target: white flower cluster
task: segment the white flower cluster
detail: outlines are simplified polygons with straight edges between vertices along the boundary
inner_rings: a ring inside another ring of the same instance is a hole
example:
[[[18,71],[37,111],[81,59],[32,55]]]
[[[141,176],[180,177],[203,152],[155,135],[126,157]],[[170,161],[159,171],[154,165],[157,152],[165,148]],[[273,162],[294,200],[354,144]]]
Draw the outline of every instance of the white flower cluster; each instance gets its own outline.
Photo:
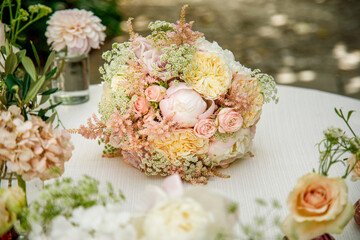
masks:
[[[82,206],[81,204],[74,209],[68,209],[45,222],[40,222],[35,219],[30,221],[31,229],[29,236],[29,240],[85,240],[170,240],[215,240],[219,236],[230,236],[233,234],[234,226],[237,221],[236,213],[237,206],[229,200],[202,187],[189,188],[184,191],[180,177],[177,175],[173,175],[165,180],[162,188],[153,186],[149,187],[143,195],[143,199],[137,207],[143,211],[135,214],[124,211],[120,204],[115,202],[103,205],[99,202],[91,207]],[[46,207],[39,207],[45,211],[38,213],[40,218],[49,211]],[[69,202],[73,201],[73,195],[69,195]],[[37,208],[30,206],[30,212]],[[56,186],[61,189],[61,183]],[[35,204],[42,204],[41,200]],[[76,198],[82,198],[79,194]]]
[[[122,210],[118,205],[113,204],[109,204],[105,206],[99,204],[89,208],[80,207],[74,210],[70,218],[60,215],[53,219],[49,226],[50,230],[45,233],[41,225],[37,223],[32,225],[32,231],[29,236],[30,239],[37,240],[66,240],[70,239],[75,240],[122,240],[137,240],[137,234],[135,228],[131,223],[132,219],[130,214]]]

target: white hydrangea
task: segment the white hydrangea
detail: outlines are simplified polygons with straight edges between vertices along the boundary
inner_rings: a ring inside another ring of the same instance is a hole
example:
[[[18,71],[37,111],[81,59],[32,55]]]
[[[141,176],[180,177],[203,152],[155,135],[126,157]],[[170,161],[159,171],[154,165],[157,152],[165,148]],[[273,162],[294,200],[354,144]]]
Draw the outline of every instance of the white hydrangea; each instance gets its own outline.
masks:
[[[36,224],[32,224],[32,230],[29,236],[29,240],[66,240],[70,239],[75,240],[123,240],[138,240],[137,231],[134,226],[133,219],[131,214],[123,211],[119,205],[113,204],[109,204],[105,206],[101,205],[96,205],[92,207],[84,209],[82,206],[74,210],[71,217],[67,218],[62,215],[60,215],[53,219],[47,232],[44,232],[42,227]]]

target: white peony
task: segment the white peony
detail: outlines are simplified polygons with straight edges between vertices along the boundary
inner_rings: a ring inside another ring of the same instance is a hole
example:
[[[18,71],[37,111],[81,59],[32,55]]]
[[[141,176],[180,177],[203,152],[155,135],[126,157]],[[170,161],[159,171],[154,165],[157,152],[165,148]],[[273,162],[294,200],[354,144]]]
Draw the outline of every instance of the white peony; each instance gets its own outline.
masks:
[[[91,48],[99,48],[105,39],[105,26],[101,24],[101,20],[90,11],[75,9],[71,9],[67,10],[56,11],[47,22],[48,26],[45,34],[48,39],[47,42],[55,51],[61,51],[67,47],[67,49],[70,55],[89,53]]]
[[[211,192],[204,187],[194,187],[184,190],[179,175],[173,175],[165,179],[163,185],[163,189],[156,187],[148,187],[147,191],[143,196],[142,209],[148,211],[144,217],[143,231],[144,235],[143,240],[214,240],[219,233],[228,236],[232,234],[234,225],[236,222],[236,211],[231,213],[228,211],[232,203],[221,195]]]
[[[232,74],[239,73],[251,73],[251,69],[245,67],[235,60],[235,58],[232,52],[226,49],[225,50],[220,47],[216,41],[212,42],[207,41],[204,37],[200,37],[202,38],[198,38],[195,42],[195,45],[200,51],[211,52],[218,54],[225,62],[232,72]]]
[[[234,137],[230,137],[224,142],[221,140],[215,140],[214,142],[210,143],[209,150],[208,154],[211,161],[218,165],[224,166],[232,162],[237,159],[242,157],[249,152],[254,135],[254,133],[248,128],[246,129],[242,129],[237,132]]]
[[[159,204],[149,211],[145,218],[144,224],[145,238],[147,240],[193,240],[210,239],[210,230],[211,224],[214,224],[214,220],[209,212],[208,214],[199,203],[189,198],[170,201],[163,204]]]
[[[205,113],[207,108],[207,104],[198,93],[184,83],[179,83],[178,85],[174,85],[168,88],[166,95],[164,99],[160,101],[160,109],[163,116],[168,117],[172,117],[173,120],[182,124],[183,126],[192,127],[198,122],[200,116]]]

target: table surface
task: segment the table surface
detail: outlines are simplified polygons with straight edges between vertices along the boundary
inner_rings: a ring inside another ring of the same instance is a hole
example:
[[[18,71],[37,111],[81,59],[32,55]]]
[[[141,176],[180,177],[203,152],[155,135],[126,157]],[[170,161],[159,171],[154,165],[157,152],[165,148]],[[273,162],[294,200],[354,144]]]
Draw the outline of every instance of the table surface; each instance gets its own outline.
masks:
[[[289,213],[286,207],[286,198],[295,185],[298,178],[317,168],[319,155],[316,145],[323,137],[323,132],[327,127],[334,126],[346,129],[345,123],[334,113],[334,107],[342,108],[344,112],[355,110],[351,120],[351,124],[356,132],[360,132],[360,100],[314,90],[297,88],[285,86],[278,86],[279,104],[264,104],[263,113],[257,128],[252,150],[254,157],[239,160],[220,172],[231,175],[229,179],[214,177],[209,180],[207,187],[223,194],[239,203],[241,219],[250,223],[255,212],[255,199],[260,198],[267,200],[278,199],[283,206],[279,213],[284,217]],[[160,185],[164,178],[158,177],[148,177],[136,169],[124,163],[120,157],[114,158],[101,158],[103,147],[94,140],[88,140],[78,135],[72,135],[72,141],[75,147],[71,160],[66,163],[64,177],[70,177],[78,179],[85,174],[100,180],[103,185],[108,181],[112,183],[114,187],[123,191],[127,200],[126,207],[133,210],[145,187],[149,184]],[[101,85],[93,85],[90,89],[90,100],[84,104],[73,106],[60,106],[58,110],[61,120],[67,129],[76,128],[85,123],[92,114],[96,113],[101,94]],[[355,221],[351,221],[339,239],[359,239],[360,229],[356,227]],[[349,188],[349,200],[355,203],[360,197],[360,183],[347,181]],[[343,169],[339,168],[333,169],[332,176],[336,176],[342,173]]]

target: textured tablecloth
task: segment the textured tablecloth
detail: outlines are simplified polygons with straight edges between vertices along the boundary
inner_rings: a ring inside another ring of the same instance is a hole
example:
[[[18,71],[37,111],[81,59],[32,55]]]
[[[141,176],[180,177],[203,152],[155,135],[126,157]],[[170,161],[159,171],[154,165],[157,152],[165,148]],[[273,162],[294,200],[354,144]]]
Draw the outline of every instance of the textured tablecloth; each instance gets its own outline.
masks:
[[[323,130],[330,126],[334,126],[346,129],[345,123],[334,113],[334,107],[341,108],[346,112],[350,110],[356,110],[351,121],[354,130],[360,133],[360,101],[355,99],[318,91],[284,86],[279,86],[279,95],[280,100],[278,104],[264,104],[263,113],[258,125],[252,150],[254,157],[240,160],[232,164],[228,169],[219,170],[223,173],[231,175],[231,179],[225,179],[214,177],[209,180],[207,187],[224,194],[239,203],[241,219],[245,222],[251,222],[255,209],[254,199],[261,198],[266,200],[277,199],[283,204],[281,214],[284,218],[288,213],[286,206],[286,198],[295,185],[298,178],[318,167],[318,160],[319,154],[315,145],[323,138]],[[86,139],[78,135],[73,135],[72,140],[75,146],[72,159],[66,165],[64,176],[78,179],[84,174],[97,178],[105,185],[106,181],[110,182],[117,188],[122,189],[127,199],[126,207],[133,210],[137,201],[141,196],[144,189],[148,184],[160,185],[163,178],[159,177],[148,177],[136,169],[127,165],[119,158],[101,158],[103,147],[96,141]],[[81,124],[85,124],[87,120],[93,113],[97,113],[97,108],[101,93],[101,85],[91,86],[90,93],[90,101],[84,104],[73,106],[60,106],[58,110],[62,121],[66,128],[78,128]],[[338,239],[352,240],[360,239],[360,230],[352,220]],[[360,182],[348,182],[349,190],[349,198],[353,203],[360,198]],[[332,175],[341,174],[343,170],[339,165],[339,169],[334,169]]]

